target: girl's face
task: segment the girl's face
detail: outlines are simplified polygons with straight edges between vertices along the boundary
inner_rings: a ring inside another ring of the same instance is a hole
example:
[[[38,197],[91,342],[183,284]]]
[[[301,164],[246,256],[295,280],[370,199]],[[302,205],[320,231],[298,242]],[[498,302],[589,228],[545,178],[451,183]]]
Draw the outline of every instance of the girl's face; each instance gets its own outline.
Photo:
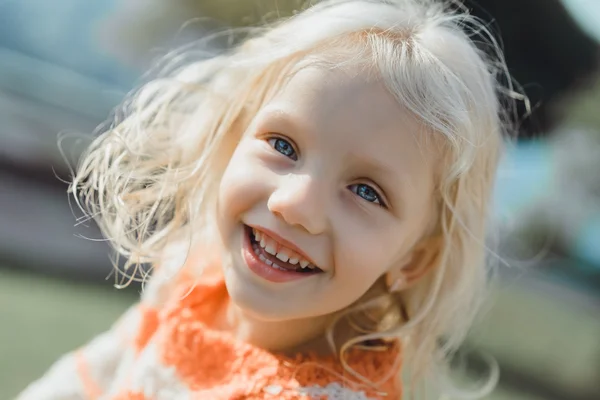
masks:
[[[385,273],[402,267],[402,261],[430,224],[433,210],[435,152],[425,144],[423,129],[395,100],[382,84],[369,80],[361,74],[351,75],[348,70],[309,67],[296,73],[275,97],[264,105],[242,137],[228,165],[219,190],[219,227],[226,253],[223,267],[226,283],[232,299],[240,307],[256,316],[271,320],[284,320],[321,316],[341,310],[356,301]]]

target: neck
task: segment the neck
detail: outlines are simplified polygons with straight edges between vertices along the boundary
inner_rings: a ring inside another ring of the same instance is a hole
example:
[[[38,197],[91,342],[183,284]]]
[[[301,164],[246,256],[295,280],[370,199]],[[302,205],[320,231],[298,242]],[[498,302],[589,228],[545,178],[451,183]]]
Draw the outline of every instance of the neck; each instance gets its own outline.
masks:
[[[223,329],[233,333],[238,340],[272,351],[291,354],[313,351],[322,354],[330,354],[332,350],[327,342],[325,334],[327,330],[331,325],[337,313],[301,319],[278,321],[267,321],[254,316],[235,305],[233,301],[227,301],[217,323]],[[336,326],[334,333],[334,343],[338,344],[343,343],[361,333],[356,330],[343,318]],[[383,281],[376,283],[363,297],[362,301],[377,297],[383,293]]]
[[[223,314],[222,325],[235,335],[237,339],[271,351],[286,352],[309,351],[326,352],[325,333],[332,319],[332,315],[302,319],[279,321],[266,321],[253,316],[238,307],[232,302],[228,302]]]

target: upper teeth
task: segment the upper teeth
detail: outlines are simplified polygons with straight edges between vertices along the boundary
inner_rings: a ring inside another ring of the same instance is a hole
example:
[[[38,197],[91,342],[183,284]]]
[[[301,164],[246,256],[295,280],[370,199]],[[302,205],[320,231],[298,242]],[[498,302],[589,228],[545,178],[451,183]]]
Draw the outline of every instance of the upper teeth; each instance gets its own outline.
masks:
[[[281,249],[276,255],[276,257],[284,262],[286,262],[289,260],[289,256],[286,253],[284,249]]]
[[[295,265],[299,263],[302,268],[307,268],[314,269],[315,266],[292,250],[285,247],[274,240],[265,234],[253,229],[252,232],[257,243],[268,253],[274,256],[284,262],[288,262],[293,265]]]

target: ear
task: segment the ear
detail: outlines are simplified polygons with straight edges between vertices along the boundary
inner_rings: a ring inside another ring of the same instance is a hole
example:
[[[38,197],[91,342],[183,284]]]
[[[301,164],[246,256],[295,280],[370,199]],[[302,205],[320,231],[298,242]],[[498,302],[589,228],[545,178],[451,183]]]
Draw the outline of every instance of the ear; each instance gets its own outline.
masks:
[[[386,274],[386,284],[390,292],[399,292],[412,286],[435,267],[438,263],[441,252],[442,236],[434,236],[425,239],[415,245],[408,255]]]

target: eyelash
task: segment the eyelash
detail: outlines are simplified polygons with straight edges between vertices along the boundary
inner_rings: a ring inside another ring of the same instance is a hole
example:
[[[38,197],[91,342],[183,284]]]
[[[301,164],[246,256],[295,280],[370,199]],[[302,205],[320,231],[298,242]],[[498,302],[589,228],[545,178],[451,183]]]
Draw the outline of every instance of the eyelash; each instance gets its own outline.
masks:
[[[378,206],[384,208],[388,208],[384,201],[382,197],[376,189],[369,185],[362,183],[353,184],[348,187],[353,193],[360,197],[367,202],[372,203]],[[268,144],[276,151],[281,154],[295,161],[298,159],[297,152],[293,145],[288,141],[280,137],[272,137],[267,139]],[[370,201],[358,194],[361,187],[369,189],[373,192],[375,197],[375,201]],[[285,149],[292,150],[290,151],[282,150],[277,148],[277,144],[282,142],[286,145]]]

